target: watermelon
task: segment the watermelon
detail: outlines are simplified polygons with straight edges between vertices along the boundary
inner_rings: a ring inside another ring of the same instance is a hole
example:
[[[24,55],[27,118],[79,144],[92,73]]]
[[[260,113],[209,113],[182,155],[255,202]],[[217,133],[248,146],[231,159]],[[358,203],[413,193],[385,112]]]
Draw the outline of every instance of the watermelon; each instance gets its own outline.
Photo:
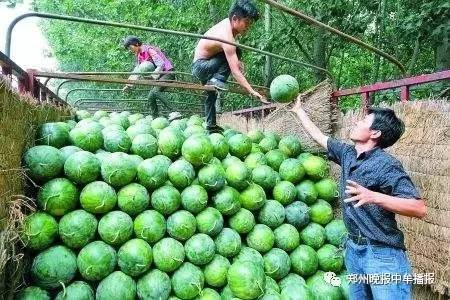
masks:
[[[196,167],[198,167],[209,162],[213,158],[214,150],[211,141],[205,136],[199,135],[191,136],[185,140],[182,146],[182,154],[185,159],[189,162]]]
[[[299,246],[300,242],[300,236],[296,228],[293,226],[289,224],[282,224],[274,230],[275,242],[276,247],[281,249],[287,252],[291,252],[292,251]]]
[[[131,277],[120,271],[115,271],[102,280],[99,284],[96,291],[96,300],[134,300],[136,297],[136,283]]]
[[[123,115],[115,115],[111,114],[110,117],[111,122],[114,124],[115,124],[119,125],[125,129],[126,129],[131,126],[127,116]]]
[[[198,214],[196,218],[197,226],[199,232],[207,234],[210,236],[215,236],[221,231],[223,227],[224,221],[222,216],[218,210],[212,207],[208,207],[203,211]]]
[[[137,282],[137,294],[140,299],[168,299],[171,291],[171,281],[169,276],[165,273],[157,269],[154,269],[149,272],[140,278]]]
[[[103,131],[103,147],[106,151],[113,152],[123,152],[128,153],[131,147],[132,142],[130,138],[127,134],[126,132],[119,130],[109,130],[107,131]]]
[[[210,262],[205,266],[204,271],[205,280],[208,285],[215,287],[221,287],[227,284],[227,276],[228,270],[230,266],[230,263],[228,259],[220,255],[216,254],[211,262]]]
[[[283,161],[287,159],[287,156],[281,151],[277,149],[275,149],[267,152],[265,155],[267,163],[267,165],[271,167],[273,170],[278,171],[280,166],[281,165]]]
[[[170,186],[162,186],[154,191],[151,196],[151,204],[153,208],[162,214],[167,216],[177,211],[181,204],[181,195],[178,190],[174,187]]]
[[[256,224],[254,215],[248,210],[244,208],[241,208],[238,212],[229,218],[229,223],[230,227],[236,231],[241,234],[245,234],[251,231],[255,225]]]
[[[73,154],[80,151],[84,151],[80,148],[75,146],[69,145],[70,146],[66,146],[59,149],[61,154],[63,158],[64,164],[68,158]]]
[[[181,158],[170,165],[168,169],[168,175],[169,179],[174,186],[178,189],[183,189],[188,187],[192,182],[195,178],[195,171],[193,166],[186,160]]]
[[[279,181],[275,186],[273,190],[273,195],[274,199],[281,203],[283,205],[288,205],[292,203],[295,199],[297,195],[297,191],[293,183],[292,183],[288,181]]]
[[[186,241],[185,246],[185,250],[186,256],[190,262],[198,266],[207,264],[214,258],[215,252],[215,246],[214,242],[211,237],[205,234],[201,233],[193,236]]]
[[[290,75],[284,74],[278,76],[273,79],[270,85],[270,94],[271,98],[277,102],[286,103],[293,101],[297,96],[299,92],[299,85],[297,80]]]
[[[266,195],[263,188],[260,186],[256,184],[251,184],[251,185],[241,192],[240,197],[241,206],[249,210],[257,210],[259,209],[265,204],[266,200]]]
[[[268,252],[264,255],[264,266],[265,274],[276,280],[279,280],[285,277],[289,273],[291,266],[291,264],[289,256],[286,252],[281,249],[277,248],[273,248]]]
[[[78,151],[72,155],[67,158],[64,165],[64,172],[67,178],[76,183],[83,185],[95,181],[99,177],[100,173],[100,162],[95,155],[89,152],[85,151]]]
[[[309,205],[311,205],[315,203],[318,197],[318,193],[316,188],[314,182],[310,180],[304,180],[296,186],[297,192],[297,199]]]
[[[255,169],[258,166],[267,164],[267,161],[265,155],[261,152],[254,152],[256,153],[251,153],[245,158],[244,162],[247,167],[251,170]]]
[[[197,224],[195,218],[189,211],[179,210],[173,214],[168,217],[167,222],[167,231],[170,236],[178,240],[183,241],[187,240],[195,233]]]
[[[77,263],[78,269],[82,277],[90,281],[95,281],[100,280],[112,273],[116,265],[117,261],[116,253],[114,249],[109,245],[102,241],[95,241],[88,244],[82,248],[78,255],[77,259]]]
[[[54,289],[70,282],[75,276],[77,268],[76,256],[71,250],[64,246],[57,245],[49,248],[39,253],[33,260],[31,267],[31,276],[35,284],[39,287],[47,289]]]
[[[176,296],[182,299],[191,299],[195,297],[200,294],[203,288],[205,279],[202,270],[198,267],[186,261],[179,269],[175,271],[172,277],[172,288]]]
[[[213,147],[214,156],[219,159],[221,160],[226,158],[229,152],[229,147],[227,142],[224,136],[218,133],[213,133],[209,135],[209,138]]]
[[[343,246],[344,243],[348,235],[348,232],[342,219],[335,219],[328,223],[325,227],[325,234],[328,242],[333,245],[337,247]]]
[[[336,199],[339,195],[337,183],[332,179],[330,178],[325,178],[315,183],[315,189],[317,190],[318,196],[319,198],[324,200],[328,202],[331,202]]]
[[[255,129],[257,130],[252,130],[247,133],[248,138],[253,142],[251,143],[259,143],[264,137],[263,131]]]
[[[59,224],[59,235],[64,244],[71,248],[79,249],[83,247],[94,239],[95,235],[97,231],[98,222],[94,215],[84,210],[79,209],[71,212],[65,215],[60,219]]]
[[[235,261],[230,267],[228,273],[228,284],[231,291],[235,296],[244,299],[254,299],[259,297],[264,293],[265,281],[265,276],[263,267],[253,262],[247,261]]]
[[[276,174],[277,173],[273,171],[271,167],[265,165],[261,165],[252,170],[252,181],[260,186],[267,191],[273,189],[276,184],[277,179]]]
[[[71,130],[69,133],[70,140],[73,145],[78,147],[86,151],[93,152],[99,149],[103,146],[103,137],[101,129],[102,126],[98,123],[92,122],[79,127],[78,126]]]
[[[133,226],[136,237],[140,238],[146,241],[151,244],[153,244],[162,239],[165,234],[166,230],[166,222],[163,215],[158,212],[154,210],[146,210],[137,216],[134,220]]]
[[[279,288],[282,289],[283,289],[290,285],[306,285],[306,283],[304,279],[299,275],[295,273],[289,273],[288,275],[281,280],[279,282]]]
[[[131,217],[127,214],[121,211],[113,211],[104,215],[100,220],[98,224],[98,232],[102,240],[111,245],[116,246],[122,245],[122,244],[130,239],[132,235],[133,231],[133,221]]]
[[[117,199],[118,207],[123,211],[131,216],[135,216],[144,211],[148,206],[150,202],[150,196],[148,192],[145,187],[137,183],[131,183],[121,188],[117,194]]]
[[[273,231],[267,226],[263,224],[256,224],[247,236],[246,240],[248,245],[248,246],[262,253],[268,252],[273,246],[275,241],[275,237]]]
[[[27,248],[34,250],[42,250],[48,247],[52,244],[56,237],[58,233],[58,224],[54,217],[44,212],[36,212],[26,217],[23,226],[23,230],[21,236],[23,241]]]
[[[170,238],[164,238],[155,244],[153,248],[153,259],[155,264],[158,269],[162,271],[167,273],[172,272],[179,268],[183,262],[185,258],[185,250],[182,244],[178,241],[174,239]]]
[[[143,159],[147,159],[152,157],[156,155],[158,150],[158,148],[157,139],[150,134],[137,134],[132,140],[131,148],[131,152],[142,157]]]
[[[222,167],[214,164],[209,164],[204,167],[200,169],[198,173],[198,177],[200,185],[204,187],[208,191],[215,192],[221,190],[225,186],[226,182],[225,173]]]
[[[303,243],[315,249],[317,249],[321,247],[324,243],[326,238],[325,235],[325,229],[320,225],[316,223],[311,222],[300,232],[300,236]]]
[[[280,292],[280,288],[277,283],[273,278],[266,275],[266,281],[265,292],[265,296],[267,293],[274,292],[278,293]]]
[[[101,174],[104,181],[114,187],[122,187],[134,181],[137,173],[137,167],[126,153],[118,152],[110,154],[107,160],[103,160],[101,164]]]
[[[329,283],[325,282],[323,272],[317,272],[316,274],[307,280],[307,284],[311,293],[317,299],[342,300],[342,295],[339,287],[334,287]]]
[[[277,148],[278,146],[278,142],[275,138],[266,136],[266,137],[261,140],[259,144],[260,147],[263,153],[266,153]]]
[[[208,197],[207,191],[203,187],[199,185],[190,185],[183,190],[181,194],[181,203],[184,209],[192,213],[198,213],[203,210],[207,207]]]
[[[252,142],[246,135],[240,134],[235,134],[228,140],[229,150],[230,154],[239,158],[242,159],[248,155],[251,151],[252,146]]]
[[[226,186],[215,195],[212,199],[213,204],[216,209],[222,214],[228,216],[233,215],[240,210],[241,206],[239,199],[240,194],[237,190],[231,187]]]
[[[295,249],[290,255],[291,262],[292,266],[292,270],[299,275],[305,277],[312,275],[317,271],[318,267],[318,256],[315,250],[311,247],[307,245],[301,245]]]
[[[222,160],[222,164],[225,170],[226,170],[232,165],[238,163],[242,163],[242,161],[238,158],[234,156],[230,155],[228,156]]]
[[[320,269],[324,271],[329,271],[337,273],[343,268],[344,260],[342,251],[335,246],[330,244],[326,244],[317,250],[317,255]]]
[[[167,127],[162,130],[158,136],[158,146],[161,153],[162,154],[172,159],[177,158],[181,153],[181,148],[184,141],[184,137],[182,132],[175,128]]]
[[[308,206],[304,203],[300,201],[295,201],[285,207],[286,221],[288,223],[294,226],[299,230],[303,228],[310,222],[309,211],[310,210]]]
[[[122,272],[128,275],[133,276],[138,276],[144,273],[149,269],[153,259],[152,250],[149,244],[145,241],[141,239],[131,239],[121,246],[118,251],[117,256],[118,260],[118,264]]]
[[[296,157],[301,153],[301,145],[299,140],[296,136],[290,135],[289,135],[282,138],[281,139],[278,145],[279,150],[283,152],[286,156],[291,158]]]
[[[228,185],[235,188],[240,191],[248,187],[250,183],[252,173],[248,167],[238,159],[236,157],[236,160],[229,163],[224,162],[224,166],[227,166],[225,174]],[[231,159],[232,156],[226,159]]]
[[[194,299],[198,300],[221,300],[221,297],[218,292],[210,288],[205,288],[200,292],[199,296]]]
[[[321,157],[315,156],[310,156],[306,158],[305,159],[302,164],[304,168],[306,175],[307,175],[314,180],[319,180],[324,178],[328,176],[329,170],[329,168],[326,160]]]
[[[93,289],[86,282],[80,281],[75,281],[72,283],[63,289],[65,290],[58,293],[55,299],[56,300],[76,300],[80,299],[93,300],[95,299]]]
[[[31,178],[41,182],[44,182],[50,179],[57,177],[62,172],[64,164],[64,159],[61,153],[57,148],[50,146],[43,145],[39,145],[28,149],[24,155],[24,163],[28,173]]]
[[[305,284],[299,285],[293,285],[291,284],[284,288],[281,292],[281,298],[284,300],[293,300],[300,299],[304,300],[323,299],[321,298],[315,298],[315,296],[309,289]]]
[[[295,184],[299,183],[303,178],[305,174],[305,172],[300,161],[294,158],[290,158],[283,161],[279,168],[279,173],[282,179],[283,180],[291,182]]]
[[[234,257],[233,262],[240,261],[250,261],[255,263],[261,266],[262,267],[264,267],[264,261],[263,257],[258,251],[254,249],[249,247],[243,246],[240,251],[238,255]]]
[[[17,294],[14,299],[19,300],[49,300],[51,299],[49,294],[47,291],[36,286],[28,286]]]
[[[37,199],[37,203],[40,208],[44,211],[48,213],[53,216],[61,216],[75,209],[78,203],[79,193],[76,186],[72,182],[67,179],[63,178],[56,178],[49,181],[42,186],[38,193]]]
[[[68,127],[66,127],[65,123],[57,122],[59,123],[44,123],[38,128],[36,140],[37,144],[51,146],[56,148],[60,148],[67,145],[69,142],[69,132]]]
[[[268,226],[273,229],[276,228],[282,224],[283,224],[285,217],[285,210],[282,204],[281,205],[278,201],[272,200],[267,200],[264,205],[259,212],[258,219],[261,224],[264,224]]]
[[[239,234],[235,230],[228,228],[224,228],[217,236],[215,239],[216,251],[219,254],[225,257],[233,257],[238,254],[241,248],[241,238]]]
[[[113,209],[117,202],[117,195],[115,191],[111,186],[104,182],[100,181],[97,181],[90,183],[84,187],[80,194],[80,203],[84,210],[96,214],[100,214],[108,212]]]
[[[150,190],[154,190],[164,185],[164,184],[168,179],[168,169],[171,163],[170,159],[164,156],[160,155],[155,156],[145,160],[137,167],[137,176],[139,183],[146,187],[146,188]]]
[[[310,210],[309,213],[311,221],[319,224],[324,226],[330,222],[333,218],[333,211],[331,205],[327,202],[321,199],[320,198],[317,202],[310,206]]]

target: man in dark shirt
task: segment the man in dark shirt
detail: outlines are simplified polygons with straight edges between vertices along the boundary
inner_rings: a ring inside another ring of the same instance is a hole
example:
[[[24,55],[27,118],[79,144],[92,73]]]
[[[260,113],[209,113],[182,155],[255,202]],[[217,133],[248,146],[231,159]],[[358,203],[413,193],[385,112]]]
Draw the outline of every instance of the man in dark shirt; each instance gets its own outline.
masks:
[[[300,99],[291,110],[296,113],[302,124],[313,139],[328,151],[329,159],[340,165],[342,169],[340,183],[340,203],[342,207],[344,222],[349,232],[349,237],[346,243],[345,264],[349,274],[357,274],[359,278],[356,283],[350,283],[350,299],[378,299],[382,300],[393,299],[398,300],[411,299],[411,281],[407,282],[403,277],[411,273],[411,267],[405,251],[403,232],[398,229],[394,214],[420,218],[425,217],[426,207],[417,190],[399,161],[383,150],[393,145],[404,132],[404,124],[395,114],[393,110],[382,108],[370,109],[364,119],[357,122],[351,132],[350,138],[355,145],[348,144],[325,135],[315,126],[301,107]]]

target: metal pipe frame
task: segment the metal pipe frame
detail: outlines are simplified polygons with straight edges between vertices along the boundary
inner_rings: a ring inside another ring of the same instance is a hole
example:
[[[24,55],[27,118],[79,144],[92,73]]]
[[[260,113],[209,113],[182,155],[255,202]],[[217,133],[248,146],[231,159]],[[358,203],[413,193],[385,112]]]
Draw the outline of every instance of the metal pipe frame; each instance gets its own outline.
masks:
[[[197,34],[186,32],[150,27],[115,22],[111,22],[93,19],[45,13],[33,12],[23,14],[17,17],[9,24],[6,35],[5,49],[7,57],[10,56],[12,33],[12,31],[15,26],[20,20],[30,17],[37,17],[47,19],[52,19],[68,21],[91,24],[124,28],[134,29],[146,31],[177,35],[198,39],[205,39],[214,40],[253,52],[287,61],[305,67],[322,71],[332,79],[332,74],[327,70],[323,68],[276,54],[266,51],[258,49],[238,43],[234,43],[223,39]]]
[[[259,0],[265,3],[277,8],[280,10],[303,20],[309,24],[314,26],[325,30],[341,37],[357,45],[378,55],[381,56],[397,66],[404,75],[406,70],[402,63],[394,57],[387,53],[369,44],[350,35],[340,31],[337,29],[321,22],[305,14],[288,7],[277,2],[273,0]]]
[[[65,96],[64,100],[68,103],[68,98],[70,94],[80,91],[89,91],[108,92],[120,92],[123,90],[121,89],[106,89],[98,88],[100,89],[92,88],[75,88],[70,90],[69,90]],[[201,94],[192,93],[177,91],[169,91],[166,90],[161,92],[170,92],[183,95],[194,96],[199,97],[203,97],[203,95]],[[152,90],[150,89],[137,89],[133,91],[142,92],[148,92]]]
[[[215,88],[211,86],[204,86],[200,84],[191,83],[185,82],[165,82],[154,80],[155,81],[143,80],[134,80],[115,78],[110,78],[102,76],[79,75],[73,74],[63,73],[41,72],[35,72],[33,76],[39,77],[43,77],[47,78],[49,77],[63,79],[71,79],[81,81],[88,81],[109,83],[126,84],[144,85],[151,86],[158,86],[172,88],[178,88],[192,90],[215,91]],[[241,88],[230,88],[227,92],[245,95],[248,93]],[[261,91],[260,89],[259,93],[266,95],[266,91]]]

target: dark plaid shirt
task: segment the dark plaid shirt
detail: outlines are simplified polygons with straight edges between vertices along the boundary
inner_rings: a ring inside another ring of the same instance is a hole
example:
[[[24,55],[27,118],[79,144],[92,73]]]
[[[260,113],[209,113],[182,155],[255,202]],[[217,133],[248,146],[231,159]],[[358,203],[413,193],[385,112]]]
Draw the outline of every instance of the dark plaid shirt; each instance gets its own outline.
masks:
[[[408,175],[404,170],[402,164],[395,158],[378,147],[366,152],[361,153],[358,157],[354,146],[329,137],[327,145],[329,159],[340,165],[342,169],[340,183],[340,200],[343,210],[343,218],[350,235],[356,236],[360,235],[373,241],[394,247],[405,249],[403,233],[398,229],[394,213],[386,210],[380,206],[375,204],[366,204],[356,208],[352,206],[356,203],[344,203],[344,200],[350,196],[345,194],[346,180],[350,180],[354,181],[370,190],[397,197],[412,199],[420,199],[420,195]]]

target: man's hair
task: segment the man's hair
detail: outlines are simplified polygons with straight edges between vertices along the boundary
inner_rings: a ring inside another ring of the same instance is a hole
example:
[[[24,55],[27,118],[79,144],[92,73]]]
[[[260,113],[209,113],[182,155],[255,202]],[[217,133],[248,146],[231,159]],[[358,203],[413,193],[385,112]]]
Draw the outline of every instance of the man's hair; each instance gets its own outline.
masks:
[[[257,9],[255,5],[249,0],[236,0],[233,5],[230,9],[229,14],[229,19],[230,19],[234,16],[241,19],[243,18],[247,18],[252,20],[255,21],[259,18],[259,14]]]
[[[405,130],[405,126],[402,120],[398,118],[393,110],[385,108],[369,108],[368,113],[374,115],[374,119],[370,129],[374,130],[378,130],[382,133],[378,140],[377,145],[382,148],[386,148],[391,146],[398,141],[403,134]]]
[[[139,38],[138,38],[135,36],[128,36],[124,38],[123,42],[123,46],[127,49],[132,45],[137,46],[141,46],[142,44],[142,43]]]

